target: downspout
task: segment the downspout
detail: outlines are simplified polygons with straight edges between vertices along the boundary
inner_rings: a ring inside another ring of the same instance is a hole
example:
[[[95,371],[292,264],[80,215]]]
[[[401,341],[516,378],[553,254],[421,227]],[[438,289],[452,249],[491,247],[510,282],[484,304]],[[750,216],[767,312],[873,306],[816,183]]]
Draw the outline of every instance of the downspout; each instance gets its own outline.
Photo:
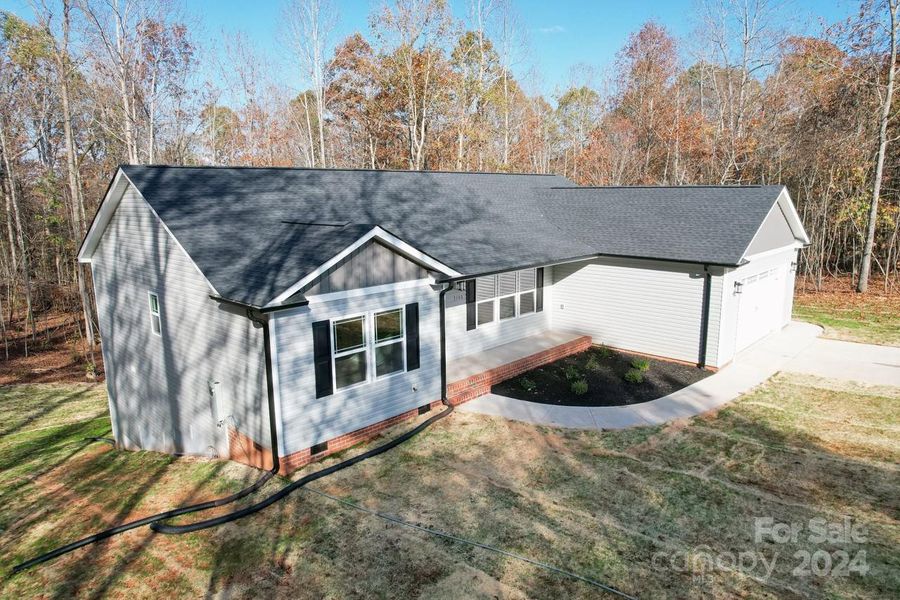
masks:
[[[711,302],[711,291],[712,275],[709,269],[709,265],[704,265],[704,280],[701,323],[698,368],[706,368],[707,342],[709,326]]]
[[[445,321],[446,311],[446,305],[445,296],[453,287],[453,283],[447,283],[442,289],[439,294],[440,343],[440,361],[441,383],[441,399],[444,405],[450,406],[447,394],[447,389],[448,385],[447,380],[446,340],[446,325]]]
[[[437,421],[444,418],[454,411],[447,398],[445,311],[445,294],[452,289],[452,283],[440,291],[441,373],[441,399],[447,408],[396,438],[356,456],[307,475],[286,485],[276,492],[254,504],[221,516],[185,525],[171,525],[160,522],[177,516],[226,504],[243,497],[258,489],[278,472],[280,460],[277,455],[277,436],[274,412],[274,388],[268,323],[267,319],[257,317],[257,312],[251,309],[247,311],[247,317],[262,327],[264,335],[268,398],[274,467],[253,485],[225,498],[168,511],[109,529],[47,553],[14,567],[13,572],[18,572],[76,549],[137,527],[148,524],[154,532],[170,534],[181,534],[205,529],[240,519],[260,511],[309,483],[388,451],[410,439]]]
[[[304,476],[286,485],[276,492],[254,504],[221,516],[198,522],[182,525],[172,525],[162,522],[155,522],[150,525],[152,531],[167,534],[183,534],[202,530],[235,521],[258,512],[286,497],[307,484],[386,452],[410,439],[436,422],[452,413],[454,409],[447,397],[445,302],[445,294],[453,288],[453,283],[446,283],[439,295],[440,316],[441,376],[441,401],[447,407],[442,411],[427,419],[414,428],[380,446],[371,449],[363,453]]]
[[[273,477],[280,471],[280,459],[278,451],[278,443],[277,426],[275,410],[275,395],[271,351],[269,321],[269,316],[261,314],[257,315],[253,309],[247,309],[247,317],[253,323],[260,326],[263,331],[264,357],[267,394],[267,400],[269,419],[271,452],[273,465],[270,470]]]

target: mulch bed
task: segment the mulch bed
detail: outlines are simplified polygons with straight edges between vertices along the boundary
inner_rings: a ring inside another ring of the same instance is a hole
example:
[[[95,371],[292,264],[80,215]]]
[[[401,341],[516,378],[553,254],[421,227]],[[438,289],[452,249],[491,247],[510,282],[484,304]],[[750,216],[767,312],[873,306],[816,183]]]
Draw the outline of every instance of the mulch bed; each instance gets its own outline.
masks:
[[[532,370],[514,378],[493,386],[492,392],[500,395],[542,404],[573,406],[620,406],[640,403],[656,399],[683,388],[713,374],[709,371],[693,366],[638,356],[601,347],[595,347],[585,351]],[[641,372],[643,381],[639,383],[626,382],[625,374],[634,368],[633,361],[643,361],[649,368]],[[588,385],[587,392],[577,395],[572,388],[576,380],[585,380]]]

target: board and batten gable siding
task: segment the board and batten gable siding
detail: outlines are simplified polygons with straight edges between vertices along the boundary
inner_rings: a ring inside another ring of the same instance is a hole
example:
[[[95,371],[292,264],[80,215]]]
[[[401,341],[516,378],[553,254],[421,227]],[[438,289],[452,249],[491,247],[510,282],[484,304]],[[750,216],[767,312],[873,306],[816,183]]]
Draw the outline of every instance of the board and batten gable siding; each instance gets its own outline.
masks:
[[[591,335],[595,344],[605,344],[615,348],[696,363],[699,358],[704,279],[703,266],[634,259],[600,258],[554,266],[552,303],[548,305],[552,314],[551,323],[553,329]],[[717,283],[714,275],[710,297],[710,318],[708,340],[715,340],[717,323],[713,317],[718,313],[721,294],[715,294]],[[710,347],[716,348],[717,343],[708,343],[707,359],[715,356]]]
[[[381,243],[373,240],[356,249],[300,292],[307,296],[338,292],[399,282],[424,279],[429,275],[425,268],[397,253]]]
[[[312,300],[308,306],[272,313],[271,334],[275,353],[276,391],[282,419],[282,454],[287,455],[384,420],[441,398],[440,349],[440,332],[438,294],[426,282],[419,285],[400,285],[391,290],[321,301]],[[312,324],[319,321],[337,319],[399,307],[418,302],[420,368],[343,389],[335,389],[332,394],[316,399]]]
[[[552,298],[552,277],[550,268],[544,268],[544,310],[505,320],[496,320],[467,331],[466,290],[453,290],[445,296],[446,308],[446,316],[447,360],[451,360],[490,349],[494,347],[544,332],[550,329],[549,304]]]
[[[181,247],[177,244],[133,186],[128,186],[94,253],[91,262],[115,437],[124,447],[173,452],[228,455],[226,428],[217,426],[217,420],[228,417],[225,422],[264,444],[269,441],[264,362],[262,352],[263,336],[242,313],[231,312],[209,298],[211,289]],[[149,297],[151,291],[159,295],[161,336],[151,332]]]

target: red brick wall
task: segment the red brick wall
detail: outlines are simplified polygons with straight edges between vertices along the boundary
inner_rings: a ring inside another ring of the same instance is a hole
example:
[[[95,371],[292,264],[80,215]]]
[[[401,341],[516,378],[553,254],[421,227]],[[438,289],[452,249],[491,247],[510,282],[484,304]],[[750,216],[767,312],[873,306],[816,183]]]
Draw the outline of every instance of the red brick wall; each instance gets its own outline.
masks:
[[[452,404],[457,405],[488,393],[493,385],[535,368],[588,349],[591,345],[591,337],[581,336],[571,341],[460,381],[448,383],[448,398]],[[386,429],[418,415],[417,408],[349,433],[328,440],[328,448],[323,452],[313,455],[310,448],[305,449],[280,458],[281,473],[288,473],[329,455],[336,453],[371,439]],[[272,463],[271,451],[261,446],[237,430],[229,428],[230,459],[260,468],[269,469]],[[431,409],[441,407],[441,400],[430,402]]]
[[[272,468],[272,454],[270,449],[264,447],[233,427],[229,427],[228,431],[229,441],[229,459],[264,470],[268,470]]]
[[[337,437],[328,440],[328,449],[312,456],[310,447],[281,458],[280,464],[283,472],[288,473],[322,458],[341,451],[371,439],[386,429],[409,419],[415,418],[418,414],[418,407],[385,420]],[[428,404],[432,410],[442,406],[442,402],[438,400]]]
[[[451,404],[458,405],[488,393],[493,385],[514,377],[530,370],[550,363],[570,355],[585,351],[591,347],[591,336],[581,336],[569,342],[540,352],[487,371],[469,377],[463,380],[449,383],[447,393],[448,398]]]

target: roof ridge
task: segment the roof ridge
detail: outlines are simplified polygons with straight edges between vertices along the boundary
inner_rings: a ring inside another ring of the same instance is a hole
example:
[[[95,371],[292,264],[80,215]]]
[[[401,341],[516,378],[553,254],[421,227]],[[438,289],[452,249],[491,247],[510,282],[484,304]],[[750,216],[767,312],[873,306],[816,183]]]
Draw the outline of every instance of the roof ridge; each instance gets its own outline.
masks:
[[[548,189],[574,190],[617,189],[683,189],[687,188],[736,189],[775,187],[784,187],[784,184],[723,184],[719,185],[713,184],[691,184],[687,185],[621,185],[599,186],[553,186]]]
[[[309,171],[324,171],[335,172],[339,171],[385,173],[446,174],[497,175],[533,176],[540,177],[564,177],[560,175],[549,173],[482,171],[421,170],[392,169],[349,168],[345,167],[299,167],[277,166],[259,166],[237,165],[232,166],[220,165],[182,165],[160,164],[136,164],[124,163],[119,165],[120,168],[131,167],[154,168],[225,170],[227,169],[258,170]]]

